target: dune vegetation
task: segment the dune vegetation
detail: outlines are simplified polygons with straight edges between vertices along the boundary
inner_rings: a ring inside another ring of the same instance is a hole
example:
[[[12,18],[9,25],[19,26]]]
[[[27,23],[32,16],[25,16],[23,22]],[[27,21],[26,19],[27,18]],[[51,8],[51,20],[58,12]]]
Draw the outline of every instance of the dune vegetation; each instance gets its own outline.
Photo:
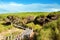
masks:
[[[10,30],[14,28],[18,28],[13,26],[15,25],[13,24],[15,24],[27,27],[28,28],[32,28],[34,30],[35,34],[33,40],[60,40],[60,11],[56,12],[28,12],[16,13],[12,13],[0,14],[0,33],[5,32],[5,31]],[[18,32],[16,33],[14,34],[16,34],[20,33]],[[19,27],[18,29],[20,29]],[[8,33],[7,35],[9,35]],[[12,17],[14,18],[11,18]],[[21,32],[22,32],[22,31],[21,30]],[[5,36],[6,36],[6,35],[5,34]]]

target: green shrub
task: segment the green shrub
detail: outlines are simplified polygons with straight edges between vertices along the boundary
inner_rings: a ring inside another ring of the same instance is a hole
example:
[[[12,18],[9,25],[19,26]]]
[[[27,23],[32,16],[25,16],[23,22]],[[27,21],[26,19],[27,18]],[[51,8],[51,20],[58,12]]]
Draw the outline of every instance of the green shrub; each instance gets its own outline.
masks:
[[[52,40],[56,39],[56,37],[55,39],[56,35],[55,31],[57,26],[56,21],[52,21],[54,22],[50,22],[46,24],[45,24],[39,33],[39,35],[37,39],[40,40]]]

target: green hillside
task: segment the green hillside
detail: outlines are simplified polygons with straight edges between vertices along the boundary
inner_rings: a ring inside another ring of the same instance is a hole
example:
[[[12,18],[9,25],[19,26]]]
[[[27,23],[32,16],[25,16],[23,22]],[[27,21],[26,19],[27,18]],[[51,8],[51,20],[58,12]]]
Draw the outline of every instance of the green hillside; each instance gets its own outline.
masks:
[[[22,26],[26,26],[27,28],[32,28],[34,30],[34,32],[37,32],[35,33],[36,35],[35,34],[33,40],[60,40],[60,12],[21,12],[21,13],[5,13],[5,14],[0,14],[0,33],[7,31],[7,30],[10,30],[14,28],[20,29],[19,28],[13,26],[13,24],[18,24]],[[9,16],[13,16],[14,18],[13,20],[11,19],[11,20],[8,20],[7,17],[9,17]],[[50,20],[48,16],[52,16],[52,18]],[[11,24],[4,24],[8,22],[11,22]],[[29,21],[30,16],[31,17],[31,20]],[[43,20],[43,22],[40,20],[41,19]],[[17,20],[17,21],[14,21],[14,20]],[[17,35],[19,32],[17,32]],[[10,35],[10,34],[7,34],[7,35]],[[15,22],[18,22],[18,23]],[[19,19],[19,18],[21,18]],[[36,22],[34,23],[34,22]],[[37,17],[38,17],[38,18]],[[17,18],[17,19],[16,19]],[[36,18],[37,18],[37,19]],[[46,19],[47,18],[47,19]],[[33,19],[33,20],[32,20]],[[35,19],[36,19],[36,20]],[[12,21],[11,21],[12,20]],[[18,21],[19,21],[19,22]],[[42,23],[41,22],[42,22]],[[36,23],[36,24],[35,24]],[[22,32],[22,31],[21,31]],[[16,33],[15,33],[16,34]]]
[[[0,21],[0,27],[1,27],[0,31],[1,31],[12,28],[12,25],[6,26],[6,28],[3,24],[2,26],[1,23],[5,22],[1,19],[3,19],[10,15],[21,17],[33,16],[35,17],[41,15],[48,15],[50,13],[48,12],[22,12],[20,13],[10,13],[0,14],[0,20],[1,20],[3,21]]]

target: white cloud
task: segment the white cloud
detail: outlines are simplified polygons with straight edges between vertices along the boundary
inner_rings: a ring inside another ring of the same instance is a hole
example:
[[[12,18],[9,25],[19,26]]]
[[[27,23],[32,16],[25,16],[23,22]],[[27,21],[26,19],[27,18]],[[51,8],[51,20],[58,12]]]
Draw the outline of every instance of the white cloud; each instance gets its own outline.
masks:
[[[60,7],[59,9],[53,8],[50,10],[55,11],[60,11]]]
[[[28,4],[20,4],[12,2],[10,3],[0,3],[0,12],[29,12],[27,11],[31,12],[42,11],[48,12],[47,11],[51,12],[52,11],[60,11],[60,5],[58,4],[42,4],[38,3]]]

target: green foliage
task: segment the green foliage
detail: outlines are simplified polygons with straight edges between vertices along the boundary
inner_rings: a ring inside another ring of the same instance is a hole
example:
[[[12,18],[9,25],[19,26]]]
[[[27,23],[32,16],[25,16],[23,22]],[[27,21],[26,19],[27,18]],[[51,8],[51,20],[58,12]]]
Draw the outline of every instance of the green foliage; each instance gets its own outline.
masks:
[[[44,25],[40,31],[37,33],[39,33],[37,37],[37,40],[60,40],[60,36],[58,35],[60,35],[59,31],[57,27],[57,21],[53,21],[51,22],[50,22]],[[60,22],[59,21],[59,23],[60,23]]]
[[[57,26],[57,25],[56,21],[51,21],[53,22],[46,23],[44,26],[44,28],[56,28]]]
[[[42,26],[38,25],[36,25],[32,22],[25,25],[29,27],[30,27],[37,32],[37,40],[60,40],[60,19],[56,20],[53,20],[55,21],[49,22],[47,23]],[[34,17],[39,16],[44,16],[42,15],[46,16],[50,13],[48,12],[24,12],[20,13],[16,13],[15,14],[13,13],[12,13],[8,14],[10,13],[4,14],[0,14],[0,16],[3,18],[1,19],[8,17],[6,16],[11,15],[21,17],[34,16]],[[0,22],[0,32],[2,32],[13,28],[13,26],[12,25],[6,26],[2,25],[1,23],[3,23],[3,21]],[[51,12],[50,15],[56,14],[54,15],[60,14],[60,12]],[[15,32],[11,34],[13,35],[13,36],[21,33],[17,32]],[[10,34],[6,34],[6,36],[12,35]],[[20,21],[22,21],[21,19]]]
[[[60,32],[60,17],[57,21],[57,25]]]
[[[0,14],[0,16],[2,16],[4,18],[9,15],[13,15],[14,17],[14,15],[20,17],[32,16],[44,15],[48,15],[50,13],[48,12],[21,12],[17,13],[10,13]]]
[[[43,28],[39,25],[35,25],[32,21],[32,23],[27,24],[27,26],[32,28],[33,30],[37,30]]]
[[[58,40],[60,40],[60,17],[57,21],[57,25],[58,33]]]
[[[52,30],[49,28],[45,30],[43,29],[41,30],[39,36],[38,35],[38,40],[52,40],[53,36]]]
[[[2,32],[13,28],[13,26],[12,25],[6,26],[5,26],[1,24],[0,25],[0,32]]]

